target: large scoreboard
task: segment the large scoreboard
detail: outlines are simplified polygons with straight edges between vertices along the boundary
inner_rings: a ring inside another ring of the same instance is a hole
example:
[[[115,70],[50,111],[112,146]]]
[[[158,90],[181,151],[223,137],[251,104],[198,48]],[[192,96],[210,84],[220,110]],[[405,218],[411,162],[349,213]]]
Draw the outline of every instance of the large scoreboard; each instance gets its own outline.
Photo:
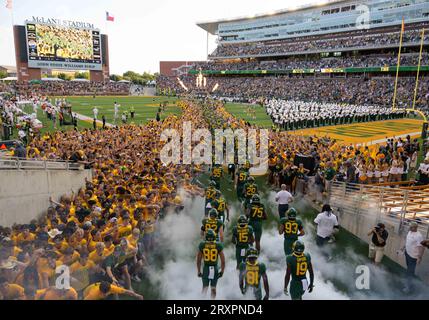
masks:
[[[25,26],[26,32],[26,39],[28,58],[28,66],[31,68],[56,69],[85,70],[94,70],[101,71],[103,63],[101,39],[100,31],[97,29],[91,29],[86,26],[80,27],[58,25],[47,23],[31,22],[27,22]]]

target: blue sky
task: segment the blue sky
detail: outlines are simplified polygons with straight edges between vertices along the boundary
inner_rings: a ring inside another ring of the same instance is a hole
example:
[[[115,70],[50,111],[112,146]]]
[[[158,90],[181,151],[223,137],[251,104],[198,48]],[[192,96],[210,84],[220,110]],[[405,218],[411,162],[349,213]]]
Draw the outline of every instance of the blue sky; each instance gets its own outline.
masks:
[[[159,60],[204,60],[206,56],[206,33],[194,24],[199,21],[225,18],[269,12],[293,6],[321,1],[301,0],[218,0],[214,1],[200,0],[188,0],[184,1],[172,0],[69,0],[13,0],[13,16],[15,24],[23,24],[25,20],[35,16],[90,22],[109,35],[109,44],[111,73],[122,73],[128,70],[139,72],[147,71],[159,72]],[[0,0],[0,65],[15,65],[14,47],[12,33],[12,17],[10,11],[4,7],[7,0]],[[115,18],[115,22],[105,22],[105,14],[108,10]],[[214,37],[210,37],[209,46],[211,52],[216,46]]]

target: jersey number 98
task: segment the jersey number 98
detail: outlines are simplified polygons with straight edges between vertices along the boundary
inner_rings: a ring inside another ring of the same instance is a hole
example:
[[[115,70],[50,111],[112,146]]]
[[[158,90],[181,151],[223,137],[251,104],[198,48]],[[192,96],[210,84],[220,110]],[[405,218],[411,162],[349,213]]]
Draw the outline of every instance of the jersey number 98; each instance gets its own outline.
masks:
[[[217,261],[217,257],[218,253],[217,249],[210,249],[205,248],[203,251],[204,261],[216,262]]]

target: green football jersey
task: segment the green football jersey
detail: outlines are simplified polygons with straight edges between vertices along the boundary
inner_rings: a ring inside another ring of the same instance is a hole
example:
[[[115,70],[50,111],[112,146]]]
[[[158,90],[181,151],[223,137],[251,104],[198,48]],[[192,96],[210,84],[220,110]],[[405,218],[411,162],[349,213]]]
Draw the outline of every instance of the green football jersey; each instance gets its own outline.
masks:
[[[210,187],[210,186],[205,189],[205,197],[206,203],[211,201],[215,198],[216,190],[214,187]]]
[[[292,254],[287,256],[286,259],[287,266],[291,269],[291,272],[292,280],[299,280],[299,281],[306,278],[306,274],[308,269],[308,265],[311,263],[311,259],[310,254],[306,253],[299,255],[298,255],[294,253]]]
[[[219,199],[216,199],[211,203],[213,208],[215,208],[218,212],[219,215],[224,215],[224,214],[226,207],[226,202],[224,197],[220,197]]]
[[[248,178],[248,173],[244,168],[240,168],[236,174],[237,176],[237,186],[242,187],[246,184],[247,176]]]
[[[199,250],[202,254],[202,257],[205,265],[214,266],[216,266],[218,263],[219,254],[222,252],[223,248],[223,244],[219,242],[214,242],[204,241],[199,244]]]
[[[212,171],[211,178],[217,180],[218,180],[222,177],[223,171],[223,170],[221,166],[214,166],[212,169]]]
[[[257,194],[258,192],[258,188],[256,184],[254,183],[246,183],[244,186],[244,194],[246,198],[250,198],[251,199],[253,195]]]
[[[242,229],[239,225],[233,227],[233,239],[235,239],[235,242],[237,247],[246,248],[252,243],[253,233],[253,229],[252,227],[248,225],[243,228]]]
[[[216,234],[218,238],[219,231],[223,224],[222,220],[218,219],[216,219],[204,218],[202,221],[202,225],[204,229],[205,232],[207,232],[207,230],[212,229]]]
[[[287,239],[293,239],[297,240],[299,232],[303,229],[303,225],[300,219],[292,220],[290,220],[286,217],[280,219],[280,224],[284,226],[284,238]]]
[[[250,213],[249,220],[252,221],[260,221],[265,220],[266,216],[266,213],[265,208],[263,204],[252,204],[250,208]]]
[[[259,288],[261,283],[261,276],[265,274],[266,272],[266,267],[264,263],[261,263],[257,261],[255,265],[253,265],[247,262],[242,262],[239,267],[240,272],[244,273],[244,279],[246,288],[247,287],[254,287]]]

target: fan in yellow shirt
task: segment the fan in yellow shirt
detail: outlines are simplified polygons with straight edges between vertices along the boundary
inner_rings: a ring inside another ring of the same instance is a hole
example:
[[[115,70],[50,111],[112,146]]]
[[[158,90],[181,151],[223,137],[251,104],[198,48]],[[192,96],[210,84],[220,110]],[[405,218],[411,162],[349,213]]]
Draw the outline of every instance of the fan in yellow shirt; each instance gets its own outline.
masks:
[[[89,259],[96,264],[100,264],[105,258],[107,253],[108,253],[105,249],[105,244],[102,242],[98,242],[95,246],[95,250],[93,251],[89,254]]]
[[[104,253],[106,257],[112,254],[114,254],[113,253],[115,249],[115,245],[113,243],[113,237],[110,235],[106,235],[108,236],[104,237],[104,243],[105,247],[104,252],[106,253]]]
[[[32,242],[35,240],[36,236],[32,233],[31,233],[28,225],[24,225],[26,226],[23,226],[22,231],[16,236],[15,240],[15,244],[18,245],[22,244],[24,242]]]
[[[87,287],[90,283],[90,275],[95,272],[96,265],[93,261],[89,259],[87,253],[82,253],[78,261],[74,262],[70,267],[70,273],[72,277],[72,281],[71,282],[73,287],[78,291],[82,290]]]
[[[122,220],[118,227],[118,236],[120,239],[124,237],[126,237],[132,233],[132,226],[130,222],[130,217],[128,213],[128,212],[124,214],[121,220]]]
[[[48,287],[50,288],[40,289],[42,290],[37,290],[35,294],[35,300],[76,300],[78,299],[78,295],[76,291],[72,286],[68,289],[59,289],[55,287]]]
[[[39,276],[40,288],[46,288],[53,284],[56,274],[56,268],[64,263],[60,262],[62,261],[57,260],[57,254],[54,252],[49,252],[43,257],[38,258],[36,265]]]
[[[134,228],[131,234],[125,238],[128,240],[129,245],[135,249],[137,249],[139,238],[140,240],[140,235],[141,233],[139,229],[138,228]]]
[[[62,264],[70,266],[79,259],[80,255],[79,252],[78,252],[71,247],[68,247],[65,251],[63,256],[58,259]]]
[[[96,248],[97,243],[102,243],[103,240],[101,234],[99,230],[95,229],[93,230],[92,230],[90,234],[88,246],[87,245],[88,252],[93,252]]]
[[[24,288],[16,284],[10,283],[8,283],[7,279],[1,276],[0,281],[0,300],[23,300],[25,299]]]
[[[103,281],[104,282],[92,284],[84,290],[84,300],[102,300],[113,294],[118,295],[127,295],[143,301],[143,296],[135,293],[133,291],[127,290],[121,287],[111,284],[107,282]]]

